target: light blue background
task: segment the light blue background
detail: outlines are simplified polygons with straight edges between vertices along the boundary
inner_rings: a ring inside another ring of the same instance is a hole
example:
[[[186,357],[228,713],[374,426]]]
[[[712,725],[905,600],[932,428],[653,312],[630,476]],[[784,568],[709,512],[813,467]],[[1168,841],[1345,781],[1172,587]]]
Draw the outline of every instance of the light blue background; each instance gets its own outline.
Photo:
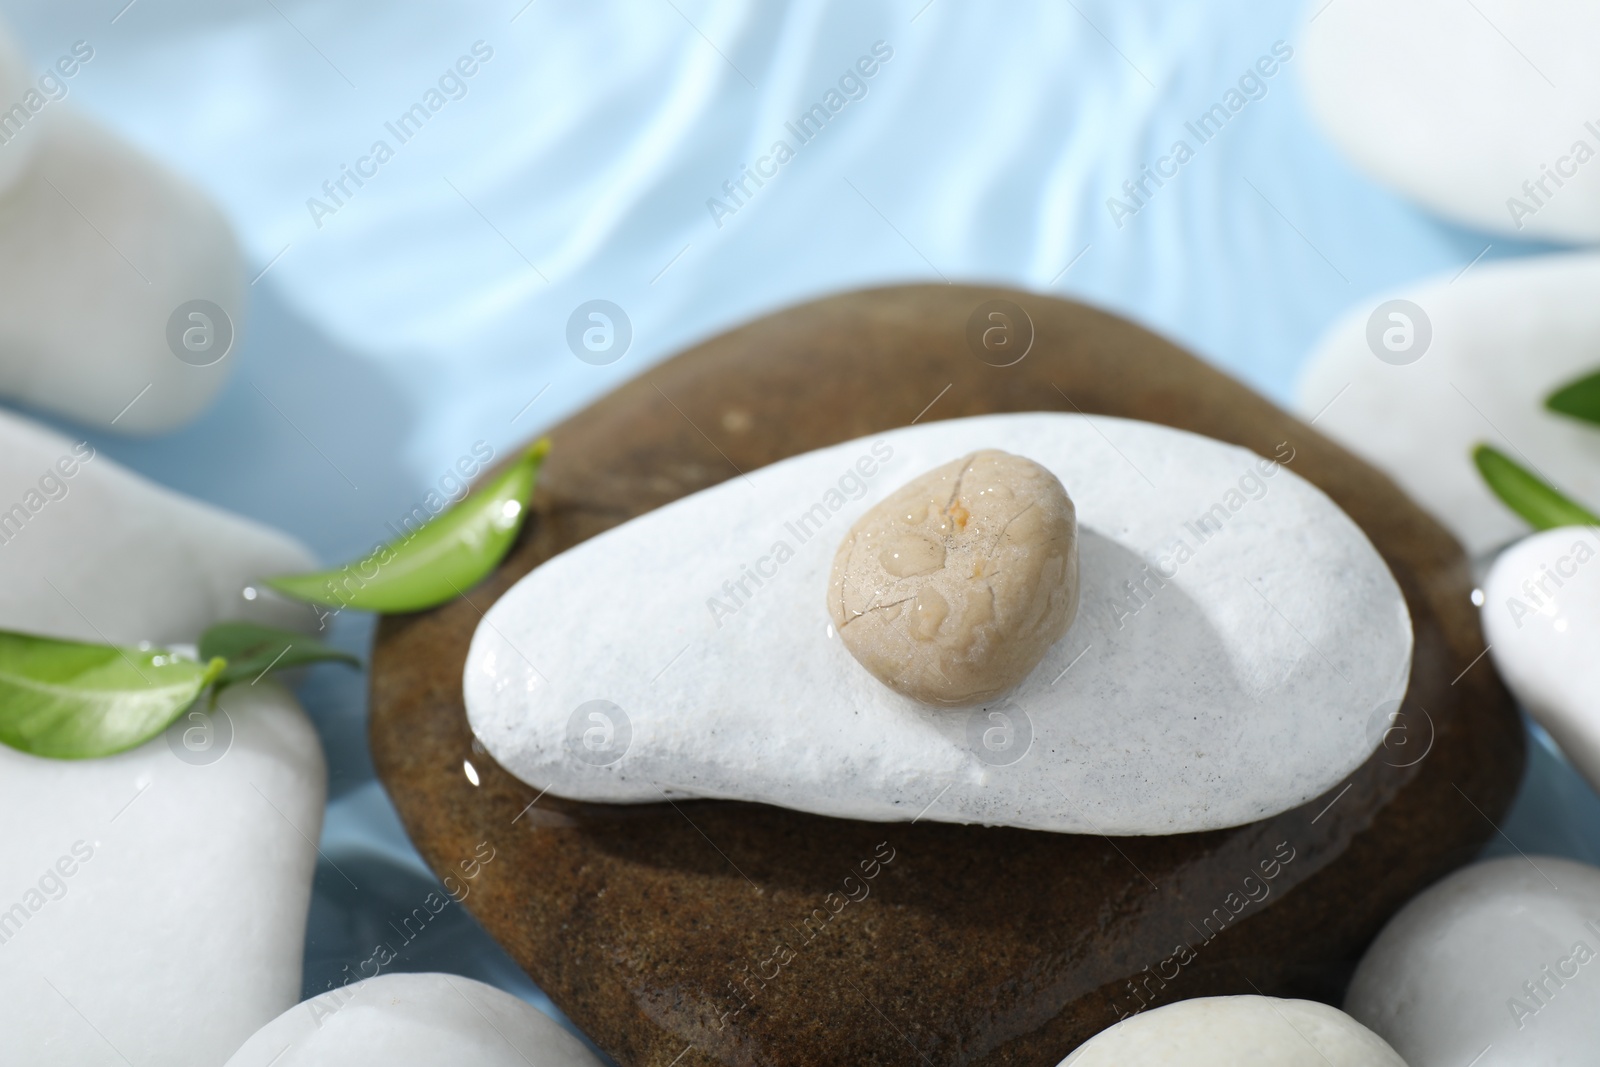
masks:
[[[737,322],[831,290],[915,280],[990,281],[1086,300],[1147,324],[1285,403],[1304,355],[1334,318],[1402,282],[1484,261],[1546,250],[1450,226],[1354,172],[1311,121],[1293,57],[1215,139],[1201,146],[1184,129],[1278,41],[1298,49],[1316,28],[1284,2],[1078,0],[1074,2],[595,0],[363,4],[274,0],[12,0],[4,5],[31,58],[42,67],[81,38],[97,53],[71,84],[71,99],[200,184],[232,215],[257,280],[230,384],[212,409],[180,432],[142,442],[88,432],[98,448],[158,481],[293,532],[330,563],[362,554],[481,438],[502,452],[664,357]],[[301,691],[328,749],[332,780],[323,849],[361,889],[322,865],[307,944],[306,993],[355,967],[436,884],[407,843],[372,773],[365,743],[365,678],[319,667]],[[1525,794],[1492,847],[1600,858],[1600,803],[1558,758],[1536,743]],[[878,40],[894,49],[867,89],[720,228],[705,205]],[[480,39],[494,56],[339,212],[316,225],[306,203]],[[537,998],[537,993],[459,908],[451,907],[408,950],[401,969],[455,969]],[[626,308],[635,336],[625,359],[603,368],[577,361],[563,342],[568,313],[594,297]],[[1105,202],[1184,136],[1196,155],[1119,228]],[[336,640],[364,653],[372,624],[343,616]]]

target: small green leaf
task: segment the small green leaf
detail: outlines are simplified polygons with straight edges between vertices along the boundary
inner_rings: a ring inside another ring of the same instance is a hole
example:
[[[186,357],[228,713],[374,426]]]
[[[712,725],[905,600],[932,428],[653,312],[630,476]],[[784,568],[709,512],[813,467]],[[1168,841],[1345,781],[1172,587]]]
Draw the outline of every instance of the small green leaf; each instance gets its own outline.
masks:
[[[23,752],[65,760],[111,755],[138,745],[165,730],[227,667],[221,658],[202,664],[163,650],[143,650],[52,639],[0,631],[0,741]]]
[[[380,547],[367,557],[334,570],[269,578],[265,584],[291,597],[327,606],[389,613],[418,611],[445,603],[487,577],[509,549],[523,521],[542,461],[550,449],[549,439],[540,439],[510,468],[452,508],[408,535]]]
[[[199,654],[202,659],[223,658],[227,664],[215,681],[219,688],[239,682],[252,682],[269,670],[278,670],[316,662],[334,661],[360,667],[360,660],[351,654],[330,647],[302,634],[243,622],[224,622],[212,626],[201,636]]]
[[[1546,401],[1547,409],[1590,423],[1600,424],[1600,370],[1568,383],[1550,394]]]
[[[1536,529],[1541,530],[1574,525],[1600,525],[1600,518],[1491,446],[1480,444],[1474,450],[1473,459],[1488,486],[1504,503]]]

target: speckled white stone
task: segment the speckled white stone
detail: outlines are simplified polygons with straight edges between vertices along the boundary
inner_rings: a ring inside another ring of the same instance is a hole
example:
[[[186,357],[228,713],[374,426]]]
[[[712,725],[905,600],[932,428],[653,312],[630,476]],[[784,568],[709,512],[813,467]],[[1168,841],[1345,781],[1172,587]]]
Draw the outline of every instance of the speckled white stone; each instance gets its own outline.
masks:
[[[86,641],[120,643],[195,643],[206,626],[226,618],[245,618],[276,625],[315,623],[312,614],[267,598],[245,601],[241,590],[259,576],[314,569],[315,561],[306,549],[287,535],[152,484],[85,444],[0,409],[0,628]]]
[[[0,810],[8,813],[0,843],[0,1005],[4,1021],[0,1064],[63,1067],[216,1067],[258,1028],[294,1003],[299,996],[303,939],[325,794],[325,769],[318,736],[292,697],[272,680],[225,690],[220,703],[233,737],[220,758],[211,763],[181,761],[165,734],[119,756],[80,761],[46,760],[0,746]],[[200,761],[221,750],[223,729],[197,719],[178,728],[197,731],[185,751]]]
[[[236,362],[246,290],[243,264],[229,224],[205,194],[62,101],[39,114],[35,158],[0,200],[0,394],[96,426],[133,434],[161,433],[188,421],[212,401]],[[166,324],[179,305],[202,298],[222,307],[233,320],[236,350],[210,366],[194,366],[178,358],[169,346]]]
[[[1411,630],[1403,599],[1385,564],[1355,524],[1318,490],[1283,467],[1236,447],[1149,423],[1055,414],[994,415],[907,428],[798,456],[674,503],[592,539],[534,570],[492,607],[472,642],[463,682],[471,726],[500,763],[537,788],[593,801],[659,802],[663,794],[756,800],[818,813],[871,820],[935,819],[1075,832],[1162,834],[1239,825],[1308,801],[1335,785],[1373,751],[1410,674]],[[1081,588],[1078,620],[1019,687],[997,703],[974,709],[933,709],[888,690],[853,659],[833,633],[823,601],[836,544],[862,513],[911,477],[978,448],[999,448],[1038,461],[1062,481],[1078,507]],[[767,573],[746,599],[729,594],[749,566]],[[1218,530],[1202,541],[1194,523],[1216,505]],[[1191,553],[1173,572],[1179,542]],[[1130,595],[1131,582],[1145,582],[1143,600]],[[1149,562],[1170,575],[1160,587]],[[780,540],[794,553],[778,564]]]
[[[258,1031],[227,1062],[225,1067],[346,1067],[357,1063],[388,1067],[437,1067],[446,1063],[482,1067],[599,1067],[600,1062],[582,1043],[537,1009],[494,987],[460,976],[425,973],[385,975],[357,982],[297,1005]]]
[[[1322,1067],[1407,1067],[1406,1062],[1379,1037],[1340,1010],[1318,1002],[1257,996],[1227,996],[1181,1001],[1134,1015],[1091,1039],[1062,1061],[1060,1067]]]
[[[1525,465],[1531,463],[1573,497],[1600,508],[1600,429],[1545,410],[1544,399],[1554,388],[1600,368],[1600,256],[1571,254],[1476,266],[1452,283],[1453,271],[1394,294],[1378,294],[1354,308],[1322,338],[1301,374],[1295,408],[1321,431],[1383,471],[1453,532],[1473,556],[1487,552],[1529,532],[1529,527],[1486,488],[1470,456],[1476,442],[1489,443]],[[1365,327],[1372,311],[1390,295],[1409,299],[1422,308],[1432,324],[1432,340],[1420,360],[1402,367],[1383,363],[1368,346]]]
[[[1583,0],[1308,0],[1303,10],[1309,22],[1299,41],[1306,99],[1327,133],[1360,169],[1445,217],[1492,232],[1577,242],[1600,240],[1600,68],[1594,64],[1590,45],[1600,37],[1600,7]],[[1581,140],[1594,155],[1579,164],[1573,147]],[[1544,178],[1545,186],[1528,193],[1523,184]],[[1513,211],[1509,199],[1520,200],[1525,208]]]
[[[1389,1041],[1412,1067],[1533,1067],[1577,1067],[1596,1063],[1600,996],[1600,869],[1559,858],[1520,856],[1488,861],[1456,872],[1410,901],[1386,926],[1362,959],[1346,996],[1345,1010]]]
[[[1585,526],[1544,531],[1517,543],[1499,556],[1484,582],[1483,628],[1497,670],[1529,713],[1552,735],[1568,758],[1593,787],[1600,791],[1600,634],[1600,532]]]

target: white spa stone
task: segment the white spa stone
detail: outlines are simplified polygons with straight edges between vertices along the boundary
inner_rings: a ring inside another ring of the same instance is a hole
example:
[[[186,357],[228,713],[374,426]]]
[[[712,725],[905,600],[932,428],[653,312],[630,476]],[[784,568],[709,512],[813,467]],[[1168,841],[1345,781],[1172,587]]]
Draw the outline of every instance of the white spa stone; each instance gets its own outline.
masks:
[[[1399,366],[1379,360],[1367,343],[1367,322],[1385,297],[1377,295],[1353,310],[1322,338],[1302,372],[1294,407],[1321,431],[1383,471],[1445,525],[1475,557],[1529,532],[1529,526],[1488,491],[1470,456],[1476,443],[1490,443],[1527,467],[1530,463],[1575,499],[1600,509],[1600,428],[1546,411],[1543,400],[1553,389],[1600,367],[1600,256],[1571,254],[1478,265],[1452,283],[1453,272],[1394,295],[1415,302],[1431,323],[1432,340],[1417,361]]]
[[[263,595],[253,601],[243,598],[243,589],[259,576],[314,569],[315,563],[308,550],[286,535],[153,484],[95,451],[92,446],[0,409],[0,628],[97,643],[195,643],[205,627],[224,619],[242,618],[279,626],[315,623],[310,612]]]
[[[1493,232],[1576,242],[1600,240],[1600,71],[1589,47],[1600,37],[1600,7],[1585,0],[1395,0],[1307,0],[1301,63],[1308,103],[1328,135],[1363,171],[1447,218]]]
[[[1362,531],[1318,490],[1283,467],[1237,447],[1149,423],[1056,414],[992,415],[906,428],[791,458],[669,505],[590,540],[535,569],[495,604],[474,636],[464,676],[471,726],[498,761],[533,786],[588,801],[643,802],[690,796],[753,800],[829,815],[883,821],[918,818],[1077,832],[1164,834],[1239,825],[1307,802],[1338,783],[1374,750],[1410,675],[1410,616],[1392,576]],[[891,691],[854,660],[834,632],[823,601],[837,542],[865,511],[910,478],[981,447],[1027,456],[1058,476],[1078,507],[1081,594],[1077,621],[1021,685],[996,703],[973,709],[934,709]]]
[[[1594,1064],[1600,1011],[1600,870],[1562,858],[1517,856],[1488,861],[1457,871],[1416,897],[1390,920],[1361,960],[1346,997],[1345,1009],[1388,1041],[1414,1067],[1504,1067],[1508,1065],[1571,1067]]]
[[[482,1067],[599,1067],[600,1062],[583,1044],[542,1012],[505,992],[469,978],[435,973],[397,973],[360,981],[298,1004],[261,1029],[227,1061],[225,1067],[346,1067],[357,1064],[385,1067],[437,1067],[446,1063]]]
[[[1245,995],[1190,999],[1141,1012],[1098,1034],[1063,1060],[1059,1067],[1333,1067],[1407,1067],[1407,1063],[1377,1035],[1338,1009],[1313,1001]]]
[[[27,58],[5,24],[0,21],[0,197],[13,186],[32,161],[38,136],[38,114],[27,106],[33,104],[43,111],[45,107],[53,107],[39,91],[35,77]],[[15,110],[19,105],[24,109],[20,113]]]
[[[0,844],[0,1002],[5,1020],[0,1063],[84,1067],[216,1067],[254,1031],[298,1000],[304,935],[326,786],[322,750],[311,724],[289,693],[270,680],[225,690],[216,720],[180,720],[177,729],[117,756],[76,762],[36,758],[0,745],[0,810],[8,813]]]
[[[241,327],[246,285],[236,240],[221,213],[202,192],[65,103],[54,103],[33,121],[40,123],[34,160],[0,199],[0,394],[95,426],[135,434],[163,432],[188,421],[213,400],[237,359],[233,353],[208,366],[193,365],[175,355],[168,338],[169,321],[182,305],[201,299],[223,308],[235,335]]]
[[[1538,533],[1512,546],[1498,557],[1484,582],[1483,629],[1497,670],[1525,708],[1556,740],[1563,752],[1593,787],[1600,791],[1600,641],[1600,532],[1590,527],[1570,527]]]

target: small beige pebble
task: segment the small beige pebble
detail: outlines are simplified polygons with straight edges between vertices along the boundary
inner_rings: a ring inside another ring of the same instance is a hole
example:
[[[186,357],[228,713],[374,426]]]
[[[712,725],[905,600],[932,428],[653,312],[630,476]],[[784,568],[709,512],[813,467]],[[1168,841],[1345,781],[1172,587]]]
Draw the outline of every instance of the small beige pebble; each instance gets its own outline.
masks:
[[[1072,625],[1078,605],[1078,557],[1075,507],[1059,480],[1041,464],[991,448],[967,455],[915,478],[867,512],[850,530],[835,555],[828,593],[828,608],[845,646],[868,671],[893,690],[924,703],[951,706],[974,705],[1000,695],[1020,682]]]

